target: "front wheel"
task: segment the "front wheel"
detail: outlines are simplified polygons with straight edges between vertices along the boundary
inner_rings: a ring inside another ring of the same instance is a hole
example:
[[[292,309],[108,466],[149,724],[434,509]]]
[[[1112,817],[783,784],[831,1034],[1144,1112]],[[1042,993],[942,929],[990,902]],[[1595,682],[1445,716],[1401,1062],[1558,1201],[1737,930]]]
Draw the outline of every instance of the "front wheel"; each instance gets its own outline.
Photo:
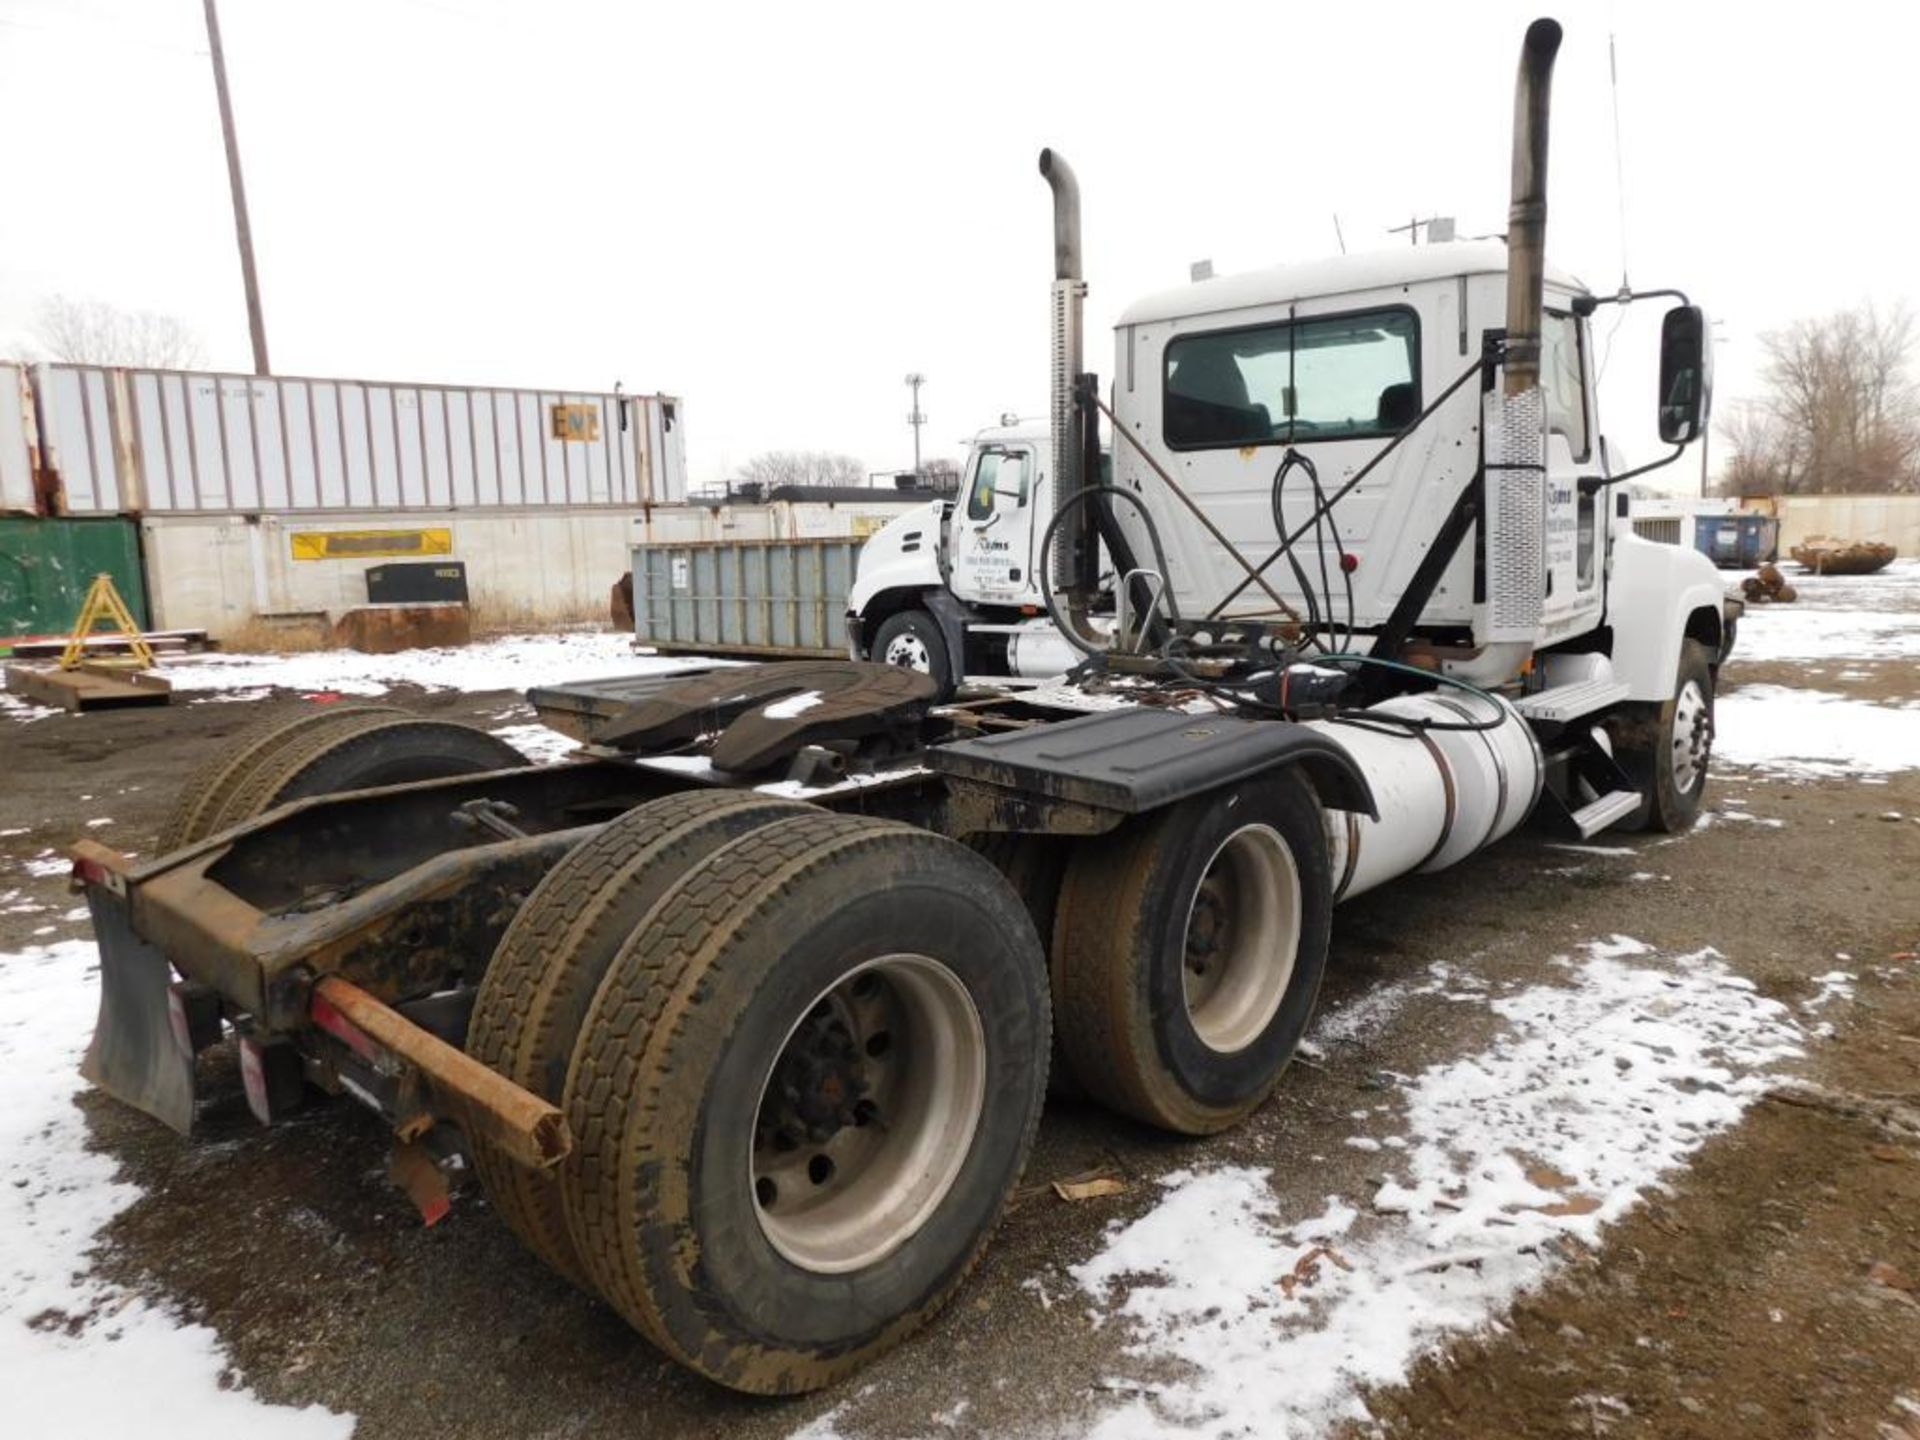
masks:
[[[943,696],[951,686],[950,650],[935,617],[925,610],[909,609],[890,616],[878,627],[869,653],[872,660],[931,675],[940,686]]]
[[[1682,642],[1674,696],[1662,704],[1636,704],[1623,707],[1606,723],[1617,761],[1642,795],[1641,807],[1622,828],[1678,833],[1692,828],[1702,808],[1714,730],[1715,676],[1709,646],[1688,639]]]

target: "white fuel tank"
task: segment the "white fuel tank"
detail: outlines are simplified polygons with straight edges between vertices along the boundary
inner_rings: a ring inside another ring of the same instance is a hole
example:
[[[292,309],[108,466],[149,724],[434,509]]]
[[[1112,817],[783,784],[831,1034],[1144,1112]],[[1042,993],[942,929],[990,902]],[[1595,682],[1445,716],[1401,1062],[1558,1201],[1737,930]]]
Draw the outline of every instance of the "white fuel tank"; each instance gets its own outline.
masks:
[[[1542,754],[1530,725],[1500,697],[1450,690],[1390,699],[1362,713],[1380,716],[1380,728],[1334,720],[1310,722],[1346,750],[1370,782],[1379,812],[1378,821],[1353,812],[1327,811],[1329,851],[1336,900],[1349,898],[1406,872],[1444,869],[1510,832],[1525,819],[1538,799],[1544,776]],[[1395,719],[1456,724],[1502,720],[1486,730],[1406,730],[1392,724]]]

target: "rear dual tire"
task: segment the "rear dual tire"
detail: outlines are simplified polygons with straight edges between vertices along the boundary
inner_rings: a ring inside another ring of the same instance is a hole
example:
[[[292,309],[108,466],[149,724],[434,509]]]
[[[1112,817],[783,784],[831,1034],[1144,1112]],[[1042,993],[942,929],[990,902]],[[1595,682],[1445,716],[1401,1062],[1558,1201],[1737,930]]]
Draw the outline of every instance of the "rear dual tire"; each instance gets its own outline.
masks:
[[[912,828],[798,807],[692,857],[662,845],[656,897],[644,907],[610,897],[637,883],[630,867],[611,867],[587,904],[604,918],[585,927],[602,940],[561,942],[547,957],[575,996],[586,990],[579,950],[595,949],[636,909],[644,910],[606,963],[575,1041],[563,1099],[576,1147],[558,1176],[559,1211],[576,1270],[666,1353],[725,1386],[757,1393],[796,1393],[833,1382],[904,1339],[946,1301],[977,1260],[1021,1173],[1042,1105],[1050,1025],[1039,939],[1021,902],[986,862],[946,839]],[[528,1044],[528,1004],[504,1004],[506,994],[543,983],[533,966],[519,964],[488,976],[500,998],[476,1013],[476,1048],[506,1044],[525,1074],[527,1057],[553,1040]],[[484,1160],[481,1175],[517,1230],[518,1189]],[[636,836],[659,823],[664,800],[628,816]]]
[[[385,785],[527,766],[527,758],[502,739],[457,722],[418,719],[395,707],[330,706],[272,720],[242,733],[231,746],[188,777],[160,831],[155,847],[162,855],[201,841],[297,799]]]

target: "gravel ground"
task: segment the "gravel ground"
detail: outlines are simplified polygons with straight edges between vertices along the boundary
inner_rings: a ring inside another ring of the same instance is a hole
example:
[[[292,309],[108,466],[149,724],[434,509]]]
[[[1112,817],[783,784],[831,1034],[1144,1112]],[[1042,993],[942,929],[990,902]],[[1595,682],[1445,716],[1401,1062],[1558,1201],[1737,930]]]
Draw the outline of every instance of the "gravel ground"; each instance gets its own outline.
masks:
[[[1380,1148],[1348,1142],[1401,1124],[1416,1077],[1494,1044],[1503,1020],[1484,999],[1566,981],[1566,954],[1623,933],[1666,956],[1711,948],[1803,1030],[1805,1055],[1785,1067],[1822,1090],[1774,1089],[1594,1243],[1572,1243],[1516,1304],[1425,1354],[1407,1383],[1373,1389],[1355,1434],[1920,1435],[1920,1148],[1886,1107],[1920,1099],[1920,771],[1806,779],[1720,765],[1709,796],[1713,822],[1678,840],[1608,835],[1586,849],[1555,848],[1526,831],[1448,873],[1404,879],[1340,909],[1312,1056],[1248,1125],[1207,1142],[1175,1141],[1082,1105],[1051,1106],[1019,1198],[978,1273],[931,1328],[839,1391],[791,1402],[752,1402],[705,1385],[659,1357],[601,1304],[571,1289],[522,1252],[476,1196],[447,1223],[424,1230],[383,1179],[386,1136],[355,1106],[318,1106],[271,1132],[254,1126],[223,1056],[209,1057],[200,1133],[191,1145],[96,1094],[80,1098],[93,1146],[142,1191],[102,1231],[92,1261],[97,1278],[213,1327],[238,1379],[265,1400],[352,1413],[358,1436],[888,1436],[961,1434],[1222,1433],[1218,1416],[1173,1415],[1158,1392],[1182,1371],[1139,1347],[1142,1332],[1074,1273],[1164,1200],[1168,1175],[1249,1167],[1267,1174],[1279,1213],[1317,1216],[1341,1195],[1363,1206],[1391,1170]],[[0,896],[0,953],[87,935],[60,876],[30,864],[83,832],[135,851],[149,843],[179,777],[289,695],[274,691],[245,702],[39,719],[0,713]],[[1723,686],[1811,687],[1890,706],[1920,702],[1914,659],[1893,654],[1870,659],[1735,661]],[[514,694],[393,689],[388,703],[495,727],[528,721]],[[1127,1187],[1112,1198],[1063,1203],[1046,1183],[1092,1171],[1119,1176]],[[54,1316],[77,1333],[95,1320]]]

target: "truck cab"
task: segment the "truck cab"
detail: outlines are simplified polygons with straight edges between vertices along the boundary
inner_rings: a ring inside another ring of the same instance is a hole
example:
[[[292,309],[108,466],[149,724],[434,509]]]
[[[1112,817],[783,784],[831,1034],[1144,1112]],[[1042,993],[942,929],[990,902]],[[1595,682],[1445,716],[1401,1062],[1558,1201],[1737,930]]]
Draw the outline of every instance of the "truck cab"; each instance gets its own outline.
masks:
[[[1484,349],[1502,338],[1510,262],[1506,243],[1478,240],[1337,257],[1201,281],[1142,299],[1123,312],[1116,327],[1113,419],[1131,441],[1115,447],[1115,484],[1155,506],[1168,600],[1183,616],[1272,617],[1283,601],[1329,646],[1365,653],[1391,631],[1408,656],[1478,684],[1507,684],[1527,666],[1546,684],[1578,674],[1589,687],[1579,702],[1596,711],[1620,700],[1667,700],[1682,638],[1720,647],[1723,588],[1705,559],[1644,541],[1612,513],[1608,447],[1601,443],[1589,322],[1595,299],[1574,276],[1545,267],[1538,390],[1546,415],[1538,483],[1524,482],[1526,513],[1502,513],[1500,474],[1475,487],[1484,445],[1501,421],[1482,381]],[[1536,602],[1499,614],[1503,587],[1489,582],[1509,562],[1539,567]],[[1260,559],[1294,536],[1288,555],[1251,583],[1219,538]],[[1142,509],[1118,507],[1117,521],[1139,555],[1152,548]],[[1165,475],[1210,517],[1218,536],[1166,499]]]
[[[967,673],[1038,677],[1061,674],[1076,658],[1046,619],[1038,549],[1052,515],[1049,429],[1044,423],[1005,416],[998,425],[980,430],[971,443],[958,496],[897,517],[867,540],[848,599],[848,637],[850,658],[883,660],[936,674],[954,685]]]

